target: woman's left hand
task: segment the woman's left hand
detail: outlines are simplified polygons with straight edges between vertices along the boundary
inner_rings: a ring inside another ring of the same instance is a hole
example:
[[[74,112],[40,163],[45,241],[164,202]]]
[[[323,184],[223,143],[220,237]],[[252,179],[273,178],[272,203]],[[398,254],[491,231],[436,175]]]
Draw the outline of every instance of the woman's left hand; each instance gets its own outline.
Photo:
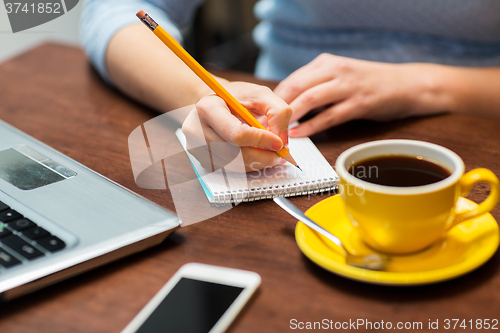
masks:
[[[297,120],[313,109],[326,106],[326,109],[311,119],[302,123],[288,133],[292,137],[298,137],[309,136],[336,125],[355,119],[368,119],[382,121],[405,117],[420,114],[427,114],[441,112],[439,100],[446,98],[434,84],[433,73],[439,70],[439,65],[423,64],[390,64],[358,60],[329,54],[322,54],[308,64],[294,72],[276,87],[275,93],[291,106],[293,111],[292,122]]]

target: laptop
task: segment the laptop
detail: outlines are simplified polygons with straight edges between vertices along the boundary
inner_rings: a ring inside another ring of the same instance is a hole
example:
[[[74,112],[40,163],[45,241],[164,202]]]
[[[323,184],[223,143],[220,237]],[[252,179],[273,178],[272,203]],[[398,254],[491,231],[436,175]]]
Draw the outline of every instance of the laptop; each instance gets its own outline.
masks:
[[[119,185],[0,120],[0,301],[7,301],[67,278],[161,243],[181,223],[176,215]]]

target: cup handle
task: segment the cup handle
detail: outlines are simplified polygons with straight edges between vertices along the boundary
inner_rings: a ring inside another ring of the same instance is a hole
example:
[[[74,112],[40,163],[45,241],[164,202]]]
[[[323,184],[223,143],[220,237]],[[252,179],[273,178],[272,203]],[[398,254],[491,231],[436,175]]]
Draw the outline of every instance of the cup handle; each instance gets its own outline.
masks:
[[[474,185],[480,182],[485,182],[490,186],[491,190],[489,196],[481,203],[473,209],[463,212],[457,214],[453,222],[448,229],[450,229],[454,226],[460,223],[491,211],[495,207],[499,200],[499,194],[500,190],[499,185],[499,180],[493,172],[484,168],[477,168],[463,175],[459,181],[460,190],[462,196],[467,196]]]

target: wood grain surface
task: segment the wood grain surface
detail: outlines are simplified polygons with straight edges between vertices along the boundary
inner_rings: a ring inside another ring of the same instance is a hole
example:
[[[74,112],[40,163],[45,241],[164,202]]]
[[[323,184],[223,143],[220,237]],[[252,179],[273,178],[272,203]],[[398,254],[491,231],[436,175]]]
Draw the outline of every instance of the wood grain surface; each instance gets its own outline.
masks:
[[[340,322],[361,319],[376,321],[408,322],[421,321],[425,325],[430,320],[500,318],[500,256],[498,252],[482,267],[462,277],[433,285],[414,287],[394,287],[378,286],[351,281],[330,273],[315,265],[301,253],[294,239],[295,220],[269,200],[242,204],[229,211],[210,220],[179,229],[159,246],[7,303],[0,305],[0,332],[13,333],[52,332],[119,332],[182,265],[188,262],[198,262],[255,271],[262,276],[262,287],[231,328],[231,332],[290,332],[290,320],[307,321],[335,320]],[[133,129],[159,114],[132,101],[104,83],[93,70],[81,49],[54,44],[46,44],[0,65],[0,118],[81,163],[170,210],[175,210],[168,190],[145,190],[135,184],[129,158],[127,140]],[[312,137],[313,141],[332,165],[343,150],[360,143],[380,139],[399,138],[424,140],[448,147],[463,157],[467,170],[485,166],[500,176],[500,121],[457,115],[440,115],[385,123],[357,121],[342,125]],[[293,202],[303,210],[322,200],[325,196],[293,198]],[[488,194],[488,187],[477,185],[468,197],[480,202]],[[225,72],[224,76],[233,80],[255,80],[251,75]],[[491,214],[500,220],[500,210],[498,206]]]

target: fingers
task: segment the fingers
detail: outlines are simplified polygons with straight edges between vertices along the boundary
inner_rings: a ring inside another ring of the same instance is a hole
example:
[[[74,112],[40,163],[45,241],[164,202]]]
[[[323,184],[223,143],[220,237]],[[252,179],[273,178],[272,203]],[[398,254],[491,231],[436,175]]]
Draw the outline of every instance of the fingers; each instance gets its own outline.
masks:
[[[251,147],[241,147],[229,142],[225,142],[212,128],[205,128],[205,136],[207,144],[203,146],[204,149],[195,148],[188,151],[197,158],[205,169],[214,171],[222,167],[231,172],[246,172],[259,170],[267,167],[271,167],[281,163],[281,158],[273,151]],[[241,151],[243,162],[236,160]]]
[[[220,138],[224,141],[232,143],[238,146],[254,146],[275,151],[282,149],[283,144],[282,140],[276,135],[268,131],[251,127],[243,123],[232,114],[223,100],[216,96],[208,96],[199,101],[196,105],[196,113],[197,111],[206,137],[208,134],[208,140],[218,140]],[[217,135],[217,137],[213,137],[214,131]],[[208,128],[213,129],[212,133]]]
[[[292,122],[296,121],[301,118],[310,111],[316,108],[326,105],[340,102],[349,96],[350,91],[347,87],[339,85],[339,82],[334,80],[323,83],[313,87],[302,93],[290,104],[293,110],[293,115],[291,119]]]
[[[230,161],[238,155],[240,151],[239,147],[236,146],[227,142],[218,135],[211,127],[207,125],[205,121],[198,116],[198,111],[195,107],[187,117],[183,123],[182,130],[186,138],[186,148],[190,154],[194,156],[206,170],[215,171],[215,168],[212,154],[210,150],[211,143],[217,144],[217,149],[220,150],[219,154],[225,156],[225,161]],[[222,166],[224,165],[222,164],[216,161],[215,165]]]
[[[283,163],[281,158],[274,152],[264,150],[256,148],[248,147],[241,148],[241,152],[243,160],[243,166],[238,163],[225,163],[225,170],[228,172],[242,172],[243,169],[245,172],[249,172],[261,170],[267,167],[273,167],[279,165]]]
[[[290,137],[304,137],[312,135],[327,129],[331,127],[351,120],[355,118],[355,113],[348,103],[341,103],[331,107],[309,120],[300,124],[300,125],[295,128],[291,129],[289,133]]]
[[[233,114],[225,102],[217,96],[208,96],[201,99],[183,124],[183,131],[186,136],[189,150],[200,162],[205,169],[210,170],[221,167],[235,168],[235,171],[253,171],[280,164],[282,159],[275,153],[288,143],[288,127],[292,113],[291,108],[280,98],[273,93],[269,88],[241,82],[227,84],[227,88],[242,104],[248,110],[256,115],[265,116],[267,126],[269,130],[254,128],[242,123],[238,117]],[[241,150],[244,161],[239,166],[233,163]],[[206,149],[192,149],[204,145]]]
[[[288,105],[304,92],[311,88],[320,84],[334,79],[333,73],[332,73],[318,64],[318,58],[295,71],[281,82],[278,85],[274,90],[275,94],[282,98]]]
[[[292,110],[288,104],[284,102],[281,98],[274,94],[272,90],[267,87],[238,82],[234,82],[227,88],[241,103],[241,104],[251,112],[258,115],[265,115],[267,118],[267,123],[269,131],[277,135],[285,145],[288,143],[288,127],[292,114]]]
[[[261,170],[267,167],[273,167],[277,165],[283,164],[285,161],[279,156],[274,152],[267,151],[263,151],[259,149],[253,148],[242,148],[242,153],[243,159],[245,163],[246,172]]]
[[[229,172],[233,172],[238,173],[255,171],[281,164],[283,160],[274,152],[257,148],[249,147],[245,147],[241,148],[227,142],[214,142],[204,146],[192,148],[188,150],[200,163],[204,169],[211,171],[215,171],[222,168]],[[237,157],[241,154],[242,159]]]
[[[274,92],[292,106],[293,113],[291,122],[297,121],[310,111],[314,109],[336,103],[340,103],[350,98],[359,88],[359,84],[360,78],[356,76],[356,68],[359,68],[362,62],[360,61],[324,53],[315,58],[314,60],[293,73],[279,84]]]
[[[277,109],[272,109],[268,111],[267,116],[267,122],[269,130],[273,133],[277,134],[280,138],[284,146],[288,146],[288,129],[291,117],[293,113],[291,108],[287,104],[287,106]]]
[[[216,96],[209,96],[202,99],[190,113],[183,124],[182,130],[186,137],[188,151],[196,158],[205,169],[213,171],[222,167],[226,167],[232,172],[254,171],[280,164],[281,158],[274,152],[282,148],[283,144],[279,137],[269,131],[253,128],[241,123],[241,121],[231,114],[224,101]],[[236,158],[241,151],[244,163]],[[288,126],[288,117],[284,121]],[[253,148],[259,147],[264,149]]]
[[[264,127],[268,129],[269,127],[268,120],[266,116],[259,116],[255,118],[264,126]]]

